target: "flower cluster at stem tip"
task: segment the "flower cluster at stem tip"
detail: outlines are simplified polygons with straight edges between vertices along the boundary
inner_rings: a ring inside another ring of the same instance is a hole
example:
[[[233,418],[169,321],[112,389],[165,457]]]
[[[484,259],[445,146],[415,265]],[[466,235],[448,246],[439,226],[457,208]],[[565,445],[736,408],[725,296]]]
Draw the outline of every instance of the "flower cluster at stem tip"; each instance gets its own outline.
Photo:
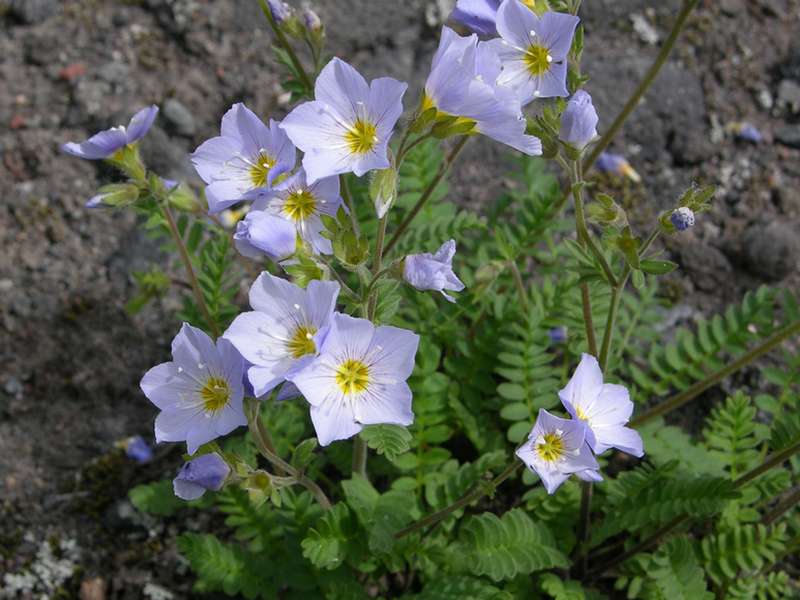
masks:
[[[143,393],[160,411],[154,424],[157,442],[185,442],[192,460],[186,463],[174,483],[176,495],[189,500],[221,487],[232,472],[225,456],[200,448],[248,423],[246,399],[304,397],[320,445],[356,436],[367,424],[413,424],[412,392],[407,382],[414,368],[419,336],[410,330],[377,324],[373,308],[356,318],[337,310],[340,292],[350,291],[341,279],[325,280],[328,270],[319,269],[320,275],[302,287],[264,270],[248,292],[251,311],[240,313],[217,339],[186,323],[172,342],[172,360],[151,368],[140,381]],[[203,142],[190,158],[204,184],[208,213],[213,216],[241,206],[232,241],[244,258],[272,261],[286,270],[303,258],[328,266],[331,255],[339,258],[329,224],[344,215],[355,218],[341,176],[394,173],[376,205],[382,224],[390,208],[406,137],[395,154],[389,147],[402,114],[407,84],[387,76],[367,81],[352,65],[335,57],[322,68],[313,85],[313,99],[300,103],[282,120],[264,121],[242,103],[235,103],[222,117],[220,135]],[[568,62],[579,17],[547,9],[546,2],[510,0],[459,0],[452,18],[475,31],[466,37],[445,26],[418,106],[409,121],[408,131],[438,138],[483,135],[528,155],[542,155],[542,141],[530,132],[524,108],[543,98],[568,98]],[[633,406],[624,387],[605,383],[596,358],[585,354],[571,379],[559,396],[571,419],[559,418],[542,409],[527,442],[515,454],[542,479],[550,494],[573,473],[583,480],[602,481],[595,455],[613,447],[638,457],[643,454],[641,437],[627,426]],[[134,199],[145,187],[173,194],[176,182],[149,183],[135,147],[156,119],[158,109],[154,105],[137,113],[128,125],[98,133],[82,143],[66,143],[63,151],[90,160],[107,159],[131,177],[128,187],[99,194],[90,201],[92,206],[113,204],[123,192]],[[466,287],[453,270],[457,242],[448,240],[434,253],[409,254],[384,271],[419,290],[441,292],[447,301]],[[597,136],[598,117],[587,91],[576,90],[562,112],[556,138],[577,158]],[[280,26],[297,17],[284,2],[268,1],[274,25]],[[680,231],[692,225],[694,217],[681,208],[671,218]],[[320,34],[323,28],[318,16],[308,9],[302,15],[307,28]],[[371,306],[374,282],[383,275],[379,259],[362,305]]]

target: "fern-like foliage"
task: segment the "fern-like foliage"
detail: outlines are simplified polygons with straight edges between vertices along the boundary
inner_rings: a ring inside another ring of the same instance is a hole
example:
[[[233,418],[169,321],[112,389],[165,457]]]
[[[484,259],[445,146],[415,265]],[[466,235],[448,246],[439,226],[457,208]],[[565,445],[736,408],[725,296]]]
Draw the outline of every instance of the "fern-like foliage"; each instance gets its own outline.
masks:
[[[464,575],[450,575],[442,577],[438,577],[426,586],[422,593],[407,597],[410,600],[511,600],[515,597],[510,593],[502,590],[481,579]]]
[[[784,549],[786,540],[786,526],[782,524],[771,528],[758,524],[756,525],[745,525],[704,538],[701,542],[701,546],[704,565],[707,575],[717,584],[736,580],[740,574],[754,574],[767,565],[773,565],[777,555]]]
[[[597,543],[624,531],[633,532],[646,527],[654,527],[686,513],[695,517],[713,515],[723,508],[726,502],[739,496],[729,479],[691,475],[677,470],[677,462],[671,462],[657,468],[652,468],[645,465],[622,474],[615,480],[607,483],[608,504],[606,519],[592,531],[593,542]]]
[[[743,351],[752,340],[763,338],[772,333],[774,312],[777,301],[777,293],[769,287],[762,287],[754,292],[748,292],[740,304],[729,306],[725,313],[697,323],[694,333],[683,327],[676,332],[674,342],[665,346],[659,343],[652,346],[647,357],[647,364],[633,363],[629,366],[630,377],[644,393],[650,395],[664,395],[672,389],[685,389],[708,373],[721,368],[724,364],[722,353],[734,355]]]
[[[627,588],[627,597],[651,600],[711,600],[715,595],[708,590],[703,571],[689,539],[681,536],[669,540],[654,554],[639,554],[628,562],[624,568],[626,574],[619,578],[614,586],[618,589]]]
[[[798,590],[793,586],[789,575],[784,571],[779,571],[753,577],[741,579],[733,583],[727,591],[727,598],[734,600],[782,600],[797,597]]]
[[[533,522],[521,509],[512,509],[501,517],[488,513],[473,517],[466,521],[461,530],[457,547],[452,556],[453,565],[456,570],[486,576],[495,581],[513,578],[519,575],[556,567],[565,568],[568,564],[566,556],[559,550],[551,533],[545,525]]]
[[[704,436],[711,453],[727,466],[732,479],[755,464],[760,456],[758,447],[767,434],[766,427],[755,420],[757,411],[750,398],[741,391],[727,399],[724,405],[714,409],[708,421]]]

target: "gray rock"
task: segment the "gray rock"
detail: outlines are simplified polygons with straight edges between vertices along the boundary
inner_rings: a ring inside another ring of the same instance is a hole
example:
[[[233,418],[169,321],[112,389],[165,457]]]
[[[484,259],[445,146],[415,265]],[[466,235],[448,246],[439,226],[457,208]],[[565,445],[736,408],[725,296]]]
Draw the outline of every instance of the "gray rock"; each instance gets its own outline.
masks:
[[[4,392],[9,396],[15,398],[21,398],[23,390],[22,384],[18,378],[14,376],[10,376],[6,381],[3,387]]]
[[[124,63],[115,61],[111,61],[99,67],[97,74],[99,78],[110,83],[122,83],[129,77],[130,69],[128,65]]]
[[[796,270],[800,261],[800,228],[784,222],[774,222],[767,224],[753,224],[744,233],[742,237],[742,247],[744,258],[750,270],[755,274],[767,280],[776,281],[782,280]]]
[[[800,149],[800,125],[785,125],[776,131],[776,137],[777,141],[784,145],[794,148]]]
[[[193,136],[196,131],[196,125],[194,117],[188,109],[179,101],[173,98],[169,98],[163,105],[162,114],[170,126],[177,134],[189,137]]]
[[[34,24],[42,22],[57,14],[61,9],[59,0],[8,0],[8,6],[10,13],[25,24]]]
[[[785,79],[780,82],[778,89],[778,105],[781,107],[786,107],[793,114],[800,112],[800,84],[793,80],[789,79]]]
[[[731,276],[733,269],[728,259],[721,251],[714,247],[697,240],[686,239],[688,240],[676,248],[681,266],[689,275],[695,286],[700,290],[706,292],[718,292],[731,289]]]

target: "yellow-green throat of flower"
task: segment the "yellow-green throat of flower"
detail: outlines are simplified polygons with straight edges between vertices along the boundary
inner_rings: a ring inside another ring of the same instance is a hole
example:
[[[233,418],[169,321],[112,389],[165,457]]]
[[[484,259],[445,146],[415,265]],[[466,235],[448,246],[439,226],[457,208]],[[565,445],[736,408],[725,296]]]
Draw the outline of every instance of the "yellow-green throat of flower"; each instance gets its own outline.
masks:
[[[548,71],[553,59],[546,47],[536,44],[532,44],[527,50],[523,57],[523,61],[529,73],[533,76],[539,76]]]
[[[314,212],[316,208],[316,200],[313,194],[307,190],[299,190],[290,192],[284,204],[283,211],[288,218],[295,221],[300,221],[309,218]]]
[[[559,460],[565,452],[563,440],[559,431],[554,432],[549,432],[544,434],[537,439],[534,444],[535,448],[541,459],[547,462],[553,462]]]
[[[347,359],[338,366],[336,374],[336,382],[342,392],[347,395],[358,394],[364,392],[367,388],[369,381],[369,370],[368,366],[359,360]]]
[[[376,125],[360,117],[345,134],[345,141],[351,153],[358,154],[365,154],[371,151],[377,144],[377,129]]]
[[[211,413],[215,413],[221,410],[228,404],[230,397],[230,390],[226,380],[215,376],[208,378],[200,391],[200,395],[203,402],[203,407],[206,412]]]
[[[276,161],[271,157],[262,151],[252,162],[250,169],[250,175],[251,181],[254,187],[264,187],[267,183],[268,176],[269,172],[274,165]]]
[[[286,344],[287,349],[292,357],[292,358],[297,359],[308,354],[316,353],[316,348],[313,337],[317,330],[312,326],[298,326]]]

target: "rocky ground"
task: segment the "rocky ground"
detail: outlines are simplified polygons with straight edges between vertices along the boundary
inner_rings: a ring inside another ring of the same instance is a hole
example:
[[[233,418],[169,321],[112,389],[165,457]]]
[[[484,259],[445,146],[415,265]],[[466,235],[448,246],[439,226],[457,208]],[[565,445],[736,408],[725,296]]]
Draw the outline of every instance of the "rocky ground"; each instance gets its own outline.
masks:
[[[40,597],[60,581],[84,598],[187,598],[190,579],[168,542],[175,532],[137,515],[125,498],[126,488],[173,470],[176,456],[139,468],[114,449],[114,442],[132,434],[150,435],[154,413],[137,388],[145,369],[163,360],[175,327],[169,302],[133,318],[123,308],[133,289],[130,273],[160,259],[156,246],[139,232],[131,214],[84,210],[83,203],[108,175],[101,166],[60,155],[58,144],[126,120],[133,111],[150,102],[163,107],[156,126],[145,141],[144,154],[150,167],[171,178],[193,177],[185,155],[217,131],[220,116],[234,101],[243,101],[262,115],[283,115],[286,107],[268,33],[255,0],[0,0],[0,524],[0,578],[33,563],[38,568],[25,584]],[[631,192],[644,215],[668,206],[692,179],[719,185],[715,211],[668,249],[687,275],[679,279],[681,302],[690,314],[714,310],[764,281],[800,288],[800,46],[794,34],[800,24],[799,0],[705,0],[692,18],[686,37],[612,148],[625,154],[646,181]],[[426,74],[448,0],[317,0],[316,4],[329,32],[330,48],[372,76],[387,74],[408,81],[418,89]],[[608,123],[650,63],[679,6],[679,0],[585,0],[582,12],[587,28],[585,67],[603,123]],[[474,144],[456,171],[453,193],[457,201],[479,206],[498,194],[508,179],[500,170],[507,153],[494,144]],[[733,132],[745,120],[762,133],[762,143],[745,142]]]

